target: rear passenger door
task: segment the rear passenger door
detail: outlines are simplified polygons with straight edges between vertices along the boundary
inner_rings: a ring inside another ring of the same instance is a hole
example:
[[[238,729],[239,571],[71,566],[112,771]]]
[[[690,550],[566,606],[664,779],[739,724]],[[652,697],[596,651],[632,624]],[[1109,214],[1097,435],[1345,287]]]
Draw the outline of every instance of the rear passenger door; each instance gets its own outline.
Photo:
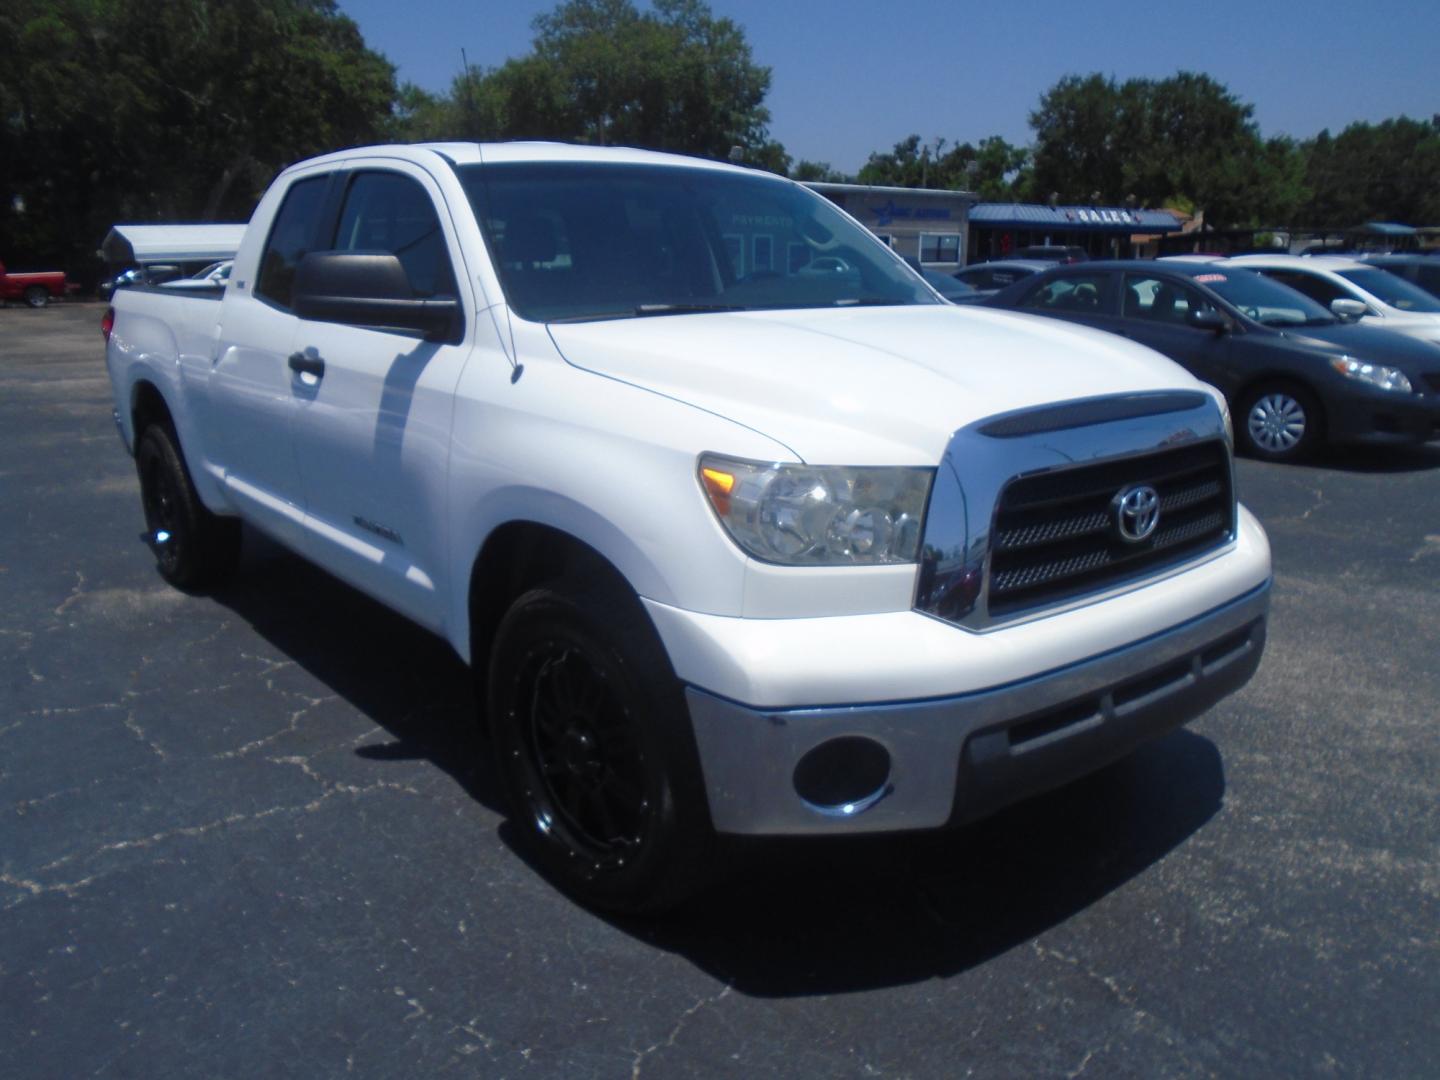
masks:
[[[447,341],[426,341],[418,334],[300,319],[294,344],[296,351],[324,367],[298,401],[293,438],[305,489],[307,545],[311,554],[335,573],[425,625],[438,629],[444,613],[439,591],[445,564],[445,496],[455,388],[469,352],[468,337],[476,308],[466,276],[456,234],[439,187],[422,167],[391,160],[356,167],[341,179],[329,250],[393,253],[402,262],[414,297],[459,297],[462,313]]]
[[[208,376],[209,417],[223,478],[231,498],[255,522],[293,547],[300,543],[303,529],[304,495],[292,443],[291,423],[295,409],[295,394],[304,384],[288,362],[298,322],[291,305],[294,276],[300,259],[317,246],[331,175],[323,172],[294,179],[278,196],[280,201],[257,261],[247,263],[245,274],[254,280],[233,280],[221,303],[223,335]]]

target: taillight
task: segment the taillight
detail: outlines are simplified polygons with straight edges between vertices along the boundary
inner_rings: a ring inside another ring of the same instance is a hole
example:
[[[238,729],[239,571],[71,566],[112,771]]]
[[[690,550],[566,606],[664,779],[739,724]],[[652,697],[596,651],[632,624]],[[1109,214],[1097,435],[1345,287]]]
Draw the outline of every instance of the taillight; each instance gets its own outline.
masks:
[[[115,319],[115,311],[113,306],[107,308],[106,312],[102,318],[100,326],[103,337],[108,341],[113,330]]]

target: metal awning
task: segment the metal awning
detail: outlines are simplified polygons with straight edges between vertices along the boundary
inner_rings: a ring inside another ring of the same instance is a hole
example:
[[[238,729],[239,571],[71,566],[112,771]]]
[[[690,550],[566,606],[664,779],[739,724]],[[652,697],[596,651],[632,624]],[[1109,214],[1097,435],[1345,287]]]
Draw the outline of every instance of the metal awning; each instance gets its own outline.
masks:
[[[1410,226],[1398,223],[1380,222],[1370,222],[1344,230],[1348,233],[1385,237],[1411,237],[1417,235],[1417,230]]]
[[[1171,211],[1093,206],[1052,206],[1037,204],[999,203],[980,203],[971,208],[970,221],[973,226],[1056,231],[1096,231],[1126,233],[1160,233],[1181,231],[1183,226],[1179,218]]]
[[[234,258],[246,229],[244,224],[171,224],[167,225],[114,225],[101,245],[101,253],[107,263],[118,265],[139,264],[206,262]]]

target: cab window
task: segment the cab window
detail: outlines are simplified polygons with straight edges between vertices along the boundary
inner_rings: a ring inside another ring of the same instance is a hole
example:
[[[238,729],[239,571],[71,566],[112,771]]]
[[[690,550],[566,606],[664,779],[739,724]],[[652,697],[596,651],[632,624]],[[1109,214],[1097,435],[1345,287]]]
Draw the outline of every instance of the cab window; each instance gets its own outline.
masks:
[[[330,176],[326,175],[300,179],[289,188],[277,214],[260,261],[260,267],[254,291],[255,295],[288,310],[291,306],[295,271],[304,255],[315,249],[313,242],[317,231],[317,224]]]
[[[456,283],[443,232],[431,198],[415,179],[398,173],[373,171],[357,173],[348,186],[332,249],[342,251],[389,252],[397,257],[405,270],[414,296],[421,299],[456,295]]]

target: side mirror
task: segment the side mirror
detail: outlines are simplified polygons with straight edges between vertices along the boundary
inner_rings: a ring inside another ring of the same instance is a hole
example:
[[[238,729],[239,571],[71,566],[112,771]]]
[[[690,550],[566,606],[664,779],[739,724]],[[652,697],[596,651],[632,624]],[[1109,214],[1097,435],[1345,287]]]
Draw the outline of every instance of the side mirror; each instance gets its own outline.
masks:
[[[395,255],[387,252],[328,251],[308,253],[297,267],[292,297],[293,308],[301,319],[347,324],[377,329],[420,331],[426,340],[445,340],[453,336],[460,305],[454,297],[427,299],[416,298],[402,264]]]
[[[1221,312],[1212,308],[1204,308],[1190,311],[1187,318],[1188,324],[1195,328],[1220,333],[1227,331],[1230,327],[1230,322]]]
[[[1357,300],[1345,298],[1331,300],[1330,309],[1335,315],[1345,319],[1358,319],[1368,313],[1368,308],[1366,304]]]

